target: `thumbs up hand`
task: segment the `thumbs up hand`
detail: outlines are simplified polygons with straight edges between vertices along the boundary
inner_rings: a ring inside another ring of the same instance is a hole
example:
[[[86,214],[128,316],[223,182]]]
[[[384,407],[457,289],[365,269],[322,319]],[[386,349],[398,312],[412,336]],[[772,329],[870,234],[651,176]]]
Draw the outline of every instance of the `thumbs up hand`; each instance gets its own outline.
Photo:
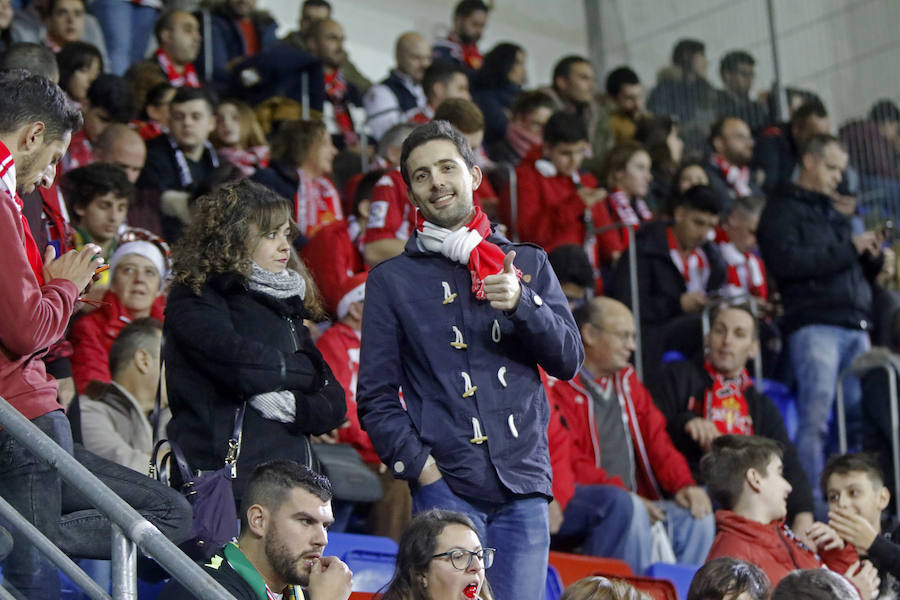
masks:
[[[515,309],[521,296],[521,286],[517,276],[514,262],[516,251],[511,251],[505,255],[502,271],[495,275],[491,275],[484,278],[484,290],[486,298],[490,303],[491,307],[500,310],[511,311]]]

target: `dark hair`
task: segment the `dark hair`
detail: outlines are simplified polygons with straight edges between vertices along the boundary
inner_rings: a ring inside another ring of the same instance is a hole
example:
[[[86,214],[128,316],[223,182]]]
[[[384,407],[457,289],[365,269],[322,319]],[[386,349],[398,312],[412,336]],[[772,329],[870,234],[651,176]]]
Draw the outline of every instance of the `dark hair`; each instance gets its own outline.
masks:
[[[593,289],[595,283],[593,269],[583,247],[575,244],[565,244],[558,247],[548,254],[549,261],[560,284],[573,283],[581,287]]]
[[[410,175],[407,165],[408,158],[413,150],[422,145],[435,140],[448,140],[454,144],[458,153],[463,160],[467,168],[471,169],[476,163],[476,157],[467,140],[462,133],[446,121],[436,120],[419,126],[411,132],[404,141],[402,146],[400,164],[401,174],[405,183],[410,186]]]
[[[101,73],[103,70],[103,61],[101,53],[95,45],[80,41],[73,41],[64,45],[60,51],[56,54],[56,59],[59,72],[59,86],[65,90],[68,90],[69,81],[74,73],[79,70],[88,67],[95,59],[99,64]]]
[[[326,0],[304,0],[301,11],[309,7],[314,7],[327,8],[330,12],[332,9],[331,4]]]
[[[710,126],[710,132],[707,141],[710,147],[714,147],[713,143],[716,138],[721,136],[726,122],[733,120],[738,120],[745,123],[742,118],[734,115],[723,115],[716,119]]]
[[[840,574],[827,568],[817,568],[792,571],[779,582],[772,595],[771,600],[857,600],[859,595],[853,585]]]
[[[840,139],[830,134],[815,134],[805,141],[804,145],[800,148],[801,156],[811,154],[820,157],[824,157],[825,149],[829,144],[837,144],[839,148],[843,151],[844,147]]]
[[[448,61],[439,60],[434,62],[424,71],[422,83],[422,88],[428,98],[432,95],[434,86],[438,83],[448,85],[458,73],[466,77],[466,71],[457,63]]]
[[[591,64],[590,61],[582,56],[574,55],[568,55],[559,60],[554,67],[552,74],[552,85],[555,89],[557,78],[563,77],[568,78],[570,75],[573,65],[581,63]]]
[[[647,152],[643,145],[636,141],[629,141],[617,145],[608,152],[604,160],[601,170],[601,180],[611,187],[613,187],[612,180],[617,172],[623,171],[631,160],[638,152]]]
[[[711,311],[709,322],[711,328],[715,323],[719,315],[725,310],[738,310],[743,312],[750,316],[752,323],[752,334],[754,339],[758,338],[758,324],[756,316],[754,316],[753,311],[747,302],[733,301],[724,301],[714,307]]]
[[[478,105],[471,101],[463,98],[451,98],[442,102],[435,112],[434,119],[447,121],[462,133],[468,135],[484,130],[485,126],[484,116]]]
[[[0,69],[23,69],[35,74],[41,75],[52,81],[59,79],[60,72],[56,56],[50,48],[41,44],[26,42],[16,42],[9,46],[0,63]]]
[[[443,509],[432,509],[415,515],[400,537],[394,573],[384,592],[379,596],[380,600],[409,600],[413,598],[425,598],[429,597],[427,588],[422,584],[422,577],[426,572],[437,547],[437,539],[448,525],[459,525],[468,528],[477,534],[477,529],[469,517],[461,513]],[[486,580],[480,597],[487,599],[493,598]]]
[[[678,199],[681,195],[680,184],[680,180],[684,172],[689,168],[694,167],[698,167],[705,172],[705,161],[698,159],[684,159],[672,176],[670,188],[662,212],[666,214],[671,214],[676,204]]]
[[[46,10],[48,15],[52,14],[60,0],[48,0]],[[87,8],[86,7],[86,0],[77,0],[82,3],[83,7]]]
[[[108,359],[110,374],[114,377],[131,361],[138,350],[149,350],[158,360],[161,340],[158,334],[162,333],[163,326],[160,320],[150,317],[136,319],[129,323],[119,332],[110,349]]]
[[[282,505],[290,492],[295,488],[299,488],[313,495],[324,502],[329,502],[333,496],[332,486],[328,478],[295,461],[289,460],[273,460],[257,465],[246,486],[241,502],[240,518],[242,531],[248,531],[247,512],[252,505],[260,505],[274,512]]]
[[[48,144],[62,139],[66,132],[72,132],[80,129],[82,122],[81,112],[68,100],[61,89],[45,77],[20,69],[0,71],[0,133],[8,133],[35,122],[44,122],[44,143]]]
[[[811,117],[826,118],[828,115],[825,105],[820,99],[813,97],[802,104],[791,114],[790,121],[791,125],[798,125],[805,122]]]
[[[692,67],[692,62],[695,55],[705,53],[705,45],[702,41],[694,39],[682,39],[677,42],[673,49],[671,60],[673,65],[680,67],[685,72],[690,71]]]
[[[95,198],[111,193],[117,198],[126,198],[130,204],[133,199],[135,188],[121,168],[109,163],[93,163],[88,165],[70,170],[62,178],[60,185],[66,199],[72,208],[82,208],[88,206]]]
[[[482,11],[489,13],[490,9],[486,3],[481,0],[461,0],[456,6],[454,12],[454,17],[469,17],[473,12]]]
[[[180,13],[189,14],[186,11],[174,9],[163,11],[154,24],[154,35],[158,44],[161,45],[161,33],[165,30],[171,30],[174,26],[173,22],[175,16]]]
[[[324,122],[317,120],[295,120],[281,123],[272,139],[271,148],[271,156],[292,166],[299,167],[304,163],[317,144],[328,135]]]
[[[736,198],[729,212],[729,215],[733,213],[742,213],[747,216],[759,216],[764,209],[766,202],[766,197],[759,195],[754,195]]]
[[[371,200],[372,192],[376,184],[387,171],[381,170],[375,170],[367,173],[360,179],[356,187],[353,198],[352,214],[357,217],[360,217],[359,210],[360,203],[365,200]]]
[[[679,167],[672,157],[668,142],[668,137],[677,126],[677,120],[670,116],[651,116],[647,115],[637,120],[634,136],[634,140],[642,144],[650,156],[654,170],[665,175],[666,181]]]
[[[778,441],[758,436],[732,435],[723,435],[713,441],[711,449],[700,461],[700,468],[710,496],[726,510],[732,510],[737,503],[742,492],[747,471],[752,468],[764,474],[773,457],[782,457],[784,451]]]
[[[184,86],[177,89],[175,94],[171,100],[170,105],[180,104],[197,100],[203,100],[207,105],[211,114],[215,114],[217,104],[217,100],[213,91],[202,87],[196,88]]]
[[[89,87],[87,95],[91,108],[102,108],[106,110],[111,121],[124,124],[129,123],[133,115],[132,97],[129,85],[124,78],[111,74],[100,74]]]
[[[675,203],[675,207],[681,207],[711,214],[718,215],[722,210],[722,199],[719,193],[715,189],[708,185],[697,185],[690,188],[678,197]]]
[[[541,108],[547,108],[554,112],[557,107],[553,99],[547,93],[537,90],[520,92],[515,98],[511,107],[511,113],[514,117],[522,115],[526,115]]]
[[[744,593],[748,594],[751,600],[767,600],[770,589],[770,582],[764,571],[755,565],[732,557],[721,557],[709,561],[696,572],[691,583],[686,600],[721,600],[725,598],[736,598]]]
[[[720,75],[721,75],[727,72],[733,72],[737,70],[740,65],[747,65],[754,66],[756,62],[752,55],[745,51],[741,50],[734,50],[724,55],[720,61],[719,68]]]
[[[141,113],[140,117],[145,120],[149,118],[146,110],[148,106],[158,106],[163,104],[163,100],[168,92],[173,89],[175,89],[168,80],[157,84],[150,88],[145,97],[143,105],[141,108]]]
[[[587,129],[583,119],[572,113],[562,111],[558,111],[551,116],[545,125],[543,133],[543,141],[545,146],[551,146],[562,143],[574,143],[582,141],[587,141],[589,139]]]
[[[606,91],[609,96],[613,98],[619,95],[622,89],[625,85],[639,85],[640,81],[637,74],[630,68],[626,66],[620,66],[609,73],[606,80]]]
[[[884,484],[884,476],[880,465],[876,456],[870,453],[863,452],[850,454],[836,455],[829,458],[824,467],[820,477],[820,486],[823,498],[827,498],[827,487],[828,481],[833,474],[845,475],[852,472],[864,472],[869,478],[873,486],[876,490]]]
[[[502,88],[510,84],[508,76],[514,65],[519,52],[524,52],[523,48],[516,44],[508,42],[502,42],[497,44],[484,56],[481,68],[474,74],[475,81],[479,88],[489,89],[494,88]]]
[[[888,99],[882,99],[875,103],[870,110],[869,115],[870,120],[878,123],[889,122],[895,122],[900,121],[900,111],[896,103]]]

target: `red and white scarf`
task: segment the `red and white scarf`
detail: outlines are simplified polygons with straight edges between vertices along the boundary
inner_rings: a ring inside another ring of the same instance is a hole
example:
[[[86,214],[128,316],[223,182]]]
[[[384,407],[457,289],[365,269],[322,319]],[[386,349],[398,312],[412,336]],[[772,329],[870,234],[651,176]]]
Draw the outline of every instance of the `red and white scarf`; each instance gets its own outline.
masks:
[[[454,231],[449,230],[424,220],[420,212],[417,216],[417,239],[426,250],[442,254],[454,262],[467,265],[472,278],[472,291],[477,300],[485,300],[484,277],[499,274],[504,268],[505,254],[502,249],[486,239],[491,235],[490,219],[477,205],[473,218],[467,225]],[[523,273],[515,267],[517,277],[520,281]]]
[[[653,215],[649,208],[643,199],[639,198],[632,204],[627,194],[623,191],[619,189],[615,189],[609,196],[609,201],[613,209],[621,222],[632,227],[638,227],[642,221],[652,221]]]
[[[156,58],[161,68],[167,77],[170,83],[175,87],[185,87],[200,88],[201,84],[192,63],[184,65],[183,72],[179,73],[176,69],[174,64],[165,51],[160,48],[155,53]]]
[[[738,197],[746,197],[751,195],[752,191],[749,184],[750,180],[750,170],[748,166],[740,167],[733,165],[719,154],[712,154],[710,160],[721,172],[728,185],[734,190]]]
[[[264,168],[268,166],[270,158],[270,151],[268,146],[263,145],[261,146],[254,146],[246,149],[223,147],[217,149],[219,156],[230,164],[239,168],[245,177],[249,177],[259,168]]]
[[[698,248],[691,251],[686,261],[678,247],[677,241],[671,227],[667,229],[667,238],[670,251],[670,257],[685,281],[687,291],[705,291],[710,274],[710,266],[708,258],[702,248]]]
[[[339,131],[348,145],[353,145],[360,139],[356,132],[345,98],[348,90],[348,86],[340,69],[336,69],[331,72],[324,75],[325,94],[327,99],[333,108],[335,121]]]
[[[16,191],[16,170],[12,154],[4,144],[0,141],[0,180],[2,187],[0,191],[8,200],[14,204],[20,216],[23,229],[26,256],[39,285],[44,285],[43,270],[43,259],[34,239],[27,219],[23,211],[24,203]]]
[[[752,253],[742,253],[730,242],[719,242],[719,248],[723,257],[727,264],[727,283],[731,291],[738,294],[749,293],[754,296],[767,299],[767,287],[763,263],[759,257]]]
[[[702,408],[702,417],[713,422],[721,434],[754,435],[753,421],[749,414],[749,409],[744,392],[752,383],[746,369],[736,378],[727,379],[708,362],[704,361],[704,368],[713,381],[712,386],[706,390],[703,407],[696,406],[692,407],[697,413]]]
[[[327,177],[314,178],[306,176],[299,168],[297,172],[299,182],[294,201],[294,210],[299,230],[304,236],[309,237],[322,227],[336,221],[343,220],[340,195],[335,187]]]

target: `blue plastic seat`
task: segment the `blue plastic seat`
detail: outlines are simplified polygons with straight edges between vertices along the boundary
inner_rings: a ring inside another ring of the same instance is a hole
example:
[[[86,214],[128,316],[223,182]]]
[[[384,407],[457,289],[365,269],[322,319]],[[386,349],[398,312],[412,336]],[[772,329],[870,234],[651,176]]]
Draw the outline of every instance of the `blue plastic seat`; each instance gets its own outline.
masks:
[[[774,380],[762,379],[761,391],[771,399],[778,409],[782,417],[788,436],[791,441],[795,440],[798,425],[797,416],[797,412],[796,397],[785,384]]]
[[[357,592],[376,592],[385,588],[393,576],[396,554],[361,550],[349,550],[343,559],[353,573],[352,591]]]
[[[385,537],[360,534],[329,532],[328,537],[328,543],[323,554],[331,556],[336,556],[344,560],[349,551],[357,550],[377,552],[396,555],[398,551],[398,545],[393,539]]]
[[[561,576],[554,566],[548,564],[547,576],[546,580],[544,600],[559,600],[564,592],[564,587]]]
[[[700,565],[655,563],[646,568],[645,575],[658,579],[664,579],[670,581],[676,589],[679,599],[684,600],[687,598],[689,588],[694,576]]]

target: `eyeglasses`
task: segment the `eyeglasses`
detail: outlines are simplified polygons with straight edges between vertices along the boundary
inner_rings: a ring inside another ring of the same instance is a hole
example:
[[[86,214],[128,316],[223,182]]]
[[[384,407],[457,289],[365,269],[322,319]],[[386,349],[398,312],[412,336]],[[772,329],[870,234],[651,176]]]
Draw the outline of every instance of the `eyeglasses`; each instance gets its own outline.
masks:
[[[463,571],[468,570],[471,566],[473,558],[477,557],[482,563],[485,569],[490,568],[493,562],[494,554],[496,550],[493,548],[483,548],[477,551],[473,551],[456,548],[443,553],[432,555],[432,559],[448,557],[453,567],[458,570]]]

